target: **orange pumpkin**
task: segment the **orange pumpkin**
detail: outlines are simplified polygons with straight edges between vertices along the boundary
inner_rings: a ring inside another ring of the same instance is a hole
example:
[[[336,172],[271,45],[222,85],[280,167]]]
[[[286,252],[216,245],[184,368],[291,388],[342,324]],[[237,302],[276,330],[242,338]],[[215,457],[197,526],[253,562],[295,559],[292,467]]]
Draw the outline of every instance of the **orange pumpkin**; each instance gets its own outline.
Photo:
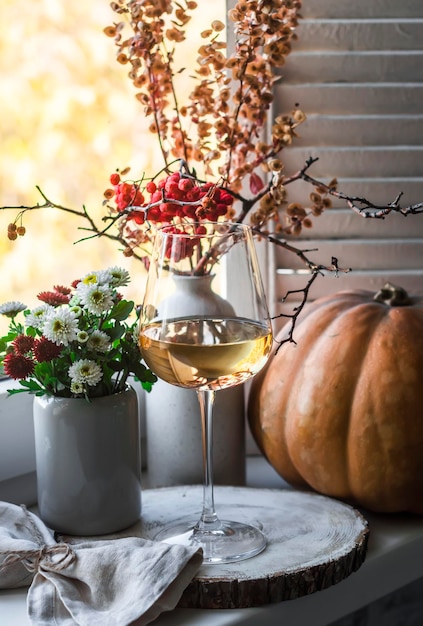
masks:
[[[299,487],[310,487],[323,494],[348,501],[378,512],[395,512],[406,511],[423,514],[423,298],[409,298],[404,290],[386,285],[377,295],[365,290],[344,291],[313,301],[299,318],[294,335],[295,343],[284,343],[252,383],[248,405],[250,427],[257,444],[274,469],[288,482]],[[287,333],[286,326],[276,338],[281,340]]]

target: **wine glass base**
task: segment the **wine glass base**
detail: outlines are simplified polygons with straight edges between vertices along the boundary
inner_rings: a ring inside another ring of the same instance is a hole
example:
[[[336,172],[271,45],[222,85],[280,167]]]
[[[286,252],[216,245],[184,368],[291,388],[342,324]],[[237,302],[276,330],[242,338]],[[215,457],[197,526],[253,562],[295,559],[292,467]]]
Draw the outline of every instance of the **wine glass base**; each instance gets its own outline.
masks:
[[[266,539],[262,532],[254,526],[239,522],[222,520],[218,527],[211,530],[201,530],[197,528],[196,522],[179,522],[165,528],[153,538],[157,541],[162,541],[166,543],[197,547],[203,549],[203,563],[208,564],[229,563],[244,560],[255,556],[263,551],[267,544]]]

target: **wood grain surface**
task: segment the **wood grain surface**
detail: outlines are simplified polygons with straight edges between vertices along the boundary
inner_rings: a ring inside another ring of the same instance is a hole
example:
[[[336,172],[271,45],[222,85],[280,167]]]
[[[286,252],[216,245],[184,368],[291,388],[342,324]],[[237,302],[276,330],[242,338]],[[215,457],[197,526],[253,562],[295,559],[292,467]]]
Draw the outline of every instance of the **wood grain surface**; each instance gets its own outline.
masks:
[[[261,529],[267,537],[268,544],[264,552],[250,559],[233,564],[203,565],[198,574],[185,591],[179,603],[179,607],[202,608],[245,608],[293,599],[324,589],[341,581],[358,569],[365,560],[369,531],[367,522],[360,512],[348,505],[319,494],[288,490],[243,488],[217,486],[215,490],[215,500],[217,512],[220,518],[252,523]],[[144,537],[151,538],[166,524],[183,518],[198,519],[201,510],[202,486],[179,486],[143,491],[143,502],[141,532]]]

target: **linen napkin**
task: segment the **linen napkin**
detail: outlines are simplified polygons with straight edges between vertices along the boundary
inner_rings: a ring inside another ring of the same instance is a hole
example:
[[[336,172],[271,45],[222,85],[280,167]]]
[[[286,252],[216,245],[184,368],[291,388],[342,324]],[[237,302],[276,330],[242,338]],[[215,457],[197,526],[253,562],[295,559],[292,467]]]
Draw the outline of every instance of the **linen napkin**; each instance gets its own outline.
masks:
[[[62,541],[56,542],[52,533],[39,518],[24,507],[0,501],[0,589],[29,586],[27,602],[30,621],[37,626],[49,626],[53,623],[59,626],[91,626],[96,623],[105,626],[143,626],[151,622],[162,612],[175,608],[184,590],[201,566],[203,553],[197,548],[166,544],[132,536],[112,539]]]

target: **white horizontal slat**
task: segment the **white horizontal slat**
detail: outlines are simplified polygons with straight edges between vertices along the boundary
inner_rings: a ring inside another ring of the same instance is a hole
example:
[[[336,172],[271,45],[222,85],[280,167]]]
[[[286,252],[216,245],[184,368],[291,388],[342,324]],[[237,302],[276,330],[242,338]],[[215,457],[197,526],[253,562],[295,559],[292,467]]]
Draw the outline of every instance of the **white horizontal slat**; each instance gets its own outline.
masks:
[[[392,176],[423,176],[423,146],[400,146],[394,147],[390,146],[366,147],[361,148],[345,146],[334,149],[323,146],[318,147],[290,148],[285,154],[285,163],[291,172],[300,169],[310,156],[318,155],[319,159],[313,166],[313,172],[317,177],[337,175],[338,177],[383,176],[387,177]]]
[[[383,270],[387,268],[394,268],[398,270],[419,270],[423,268],[423,239],[408,239],[349,239],[327,240],[315,240],[294,242],[295,247],[300,250],[312,250],[306,255],[317,264],[330,265],[332,256],[337,258],[339,267],[357,270]],[[299,258],[283,248],[278,247],[276,259],[278,268],[288,267],[295,269],[304,268],[304,264]]]
[[[367,115],[322,115],[310,114],[298,130],[299,137],[295,141],[295,146],[315,145],[322,146],[397,145],[421,145],[423,133],[423,115],[401,115],[389,116]]]
[[[368,272],[355,270],[347,274],[340,274],[336,278],[334,274],[318,277],[312,286],[309,295],[310,300],[346,289],[366,289],[376,292],[388,281],[407,290],[410,295],[423,296],[423,269],[421,270],[385,270]],[[302,289],[307,285],[308,274],[284,274],[277,272],[276,286],[277,290],[277,309],[282,305],[281,299],[288,291]],[[298,296],[293,295],[289,301],[297,301]]]
[[[375,204],[386,205],[396,199],[399,193],[404,192],[401,202],[402,206],[412,205],[423,201],[423,177],[409,178],[405,177],[399,178],[395,177],[383,178],[370,178],[366,177],[348,178],[338,177],[338,190],[352,196],[358,196],[366,198]],[[289,201],[296,201],[308,206],[310,193],[314,188],[309,184],[299,180],[287,186],[288,196]],[[346,204],[343,200],[332,197],[332,207],[337,208],[345,208]],[[288,161],[287,174],[293,174],[295,170],[288,157],[285,162]],[[309,171],[310,175],[315,176],[315,170],[313,165]],[[321,182],[330,182],[328,177]],[[332,176],[337,174],[336,170]],[[288,155],[289,151],[283,154]]]
[[[298,52],[292,56],[289,63],[281,69],[280,73],[284,77],[284,81],[294,85],[302,82],[313,83],[354,83],[358,82],[363,83],[375,81],[379,83],[402,82],[420,82],[423,78],[423,51],[419,50],[395,51],[364,51],[356,52],[339,51]]]
[[[351,20],[330,18],[332,19],[301,19],[297,30],[298,38],[294,45],[295,52],[309,50],[313,51],[332,50],[406,50],[412,48],[416,50],[423,50],[423,19],[399,19],[387,18]]]
[[[423,214],[404,216],[400,214],[392,213],[383,219],[367,219],[357,214],[350,209],[331,209],[326,210],[318,217],[311,217],[313,226],[309,229],[304,229],[299,237],[289,237],[288,242],[294,245],[306,241],[313,241],[320,247],[320,240],[343,240],[347,237],[348,241],[356,239],[376,240],[385,239],[389,242],[391,239],[404,238],[423,238]]]
[[[401,83],[399,76],[397,82],[392,84],[380,83],[316,84],[292,85],[282,81],[275,85],[275,112],[290,112],[298,104],[307,114],[320,113],[327,115],[338,114],[369,115],[402,115],[406,113],[410,115],[418,115],[422,113],[423,93],[423,83]]]
[[[395,18],[423,17],[423,3],[419,0],[314,0],[303,2],[302,13],[306,18],[325,18],[329,16],[333,18],[370,18],[374,17]]]
[[[343,290],[358,289],[365,289],[375,294],[386,282],[390,282],[407,290],[410,295],[414,296],[423,297],[423,273],[398,272],[384,273],[355,272],[337,277],[333,275],[319,276],[313,284],[308,295],[303,311],[307,309],[308,305],[316,299],[323,296],[331,295]],[[292,315],[301,304],[300,293],[292,293],[286,298],[288,290],[304,289],[307,284],[308,277],[304,275],[291,275],[278,278],[278,296],[272,314],[272,329],[276,333],[288,322],[288,318],[280,315]]]

